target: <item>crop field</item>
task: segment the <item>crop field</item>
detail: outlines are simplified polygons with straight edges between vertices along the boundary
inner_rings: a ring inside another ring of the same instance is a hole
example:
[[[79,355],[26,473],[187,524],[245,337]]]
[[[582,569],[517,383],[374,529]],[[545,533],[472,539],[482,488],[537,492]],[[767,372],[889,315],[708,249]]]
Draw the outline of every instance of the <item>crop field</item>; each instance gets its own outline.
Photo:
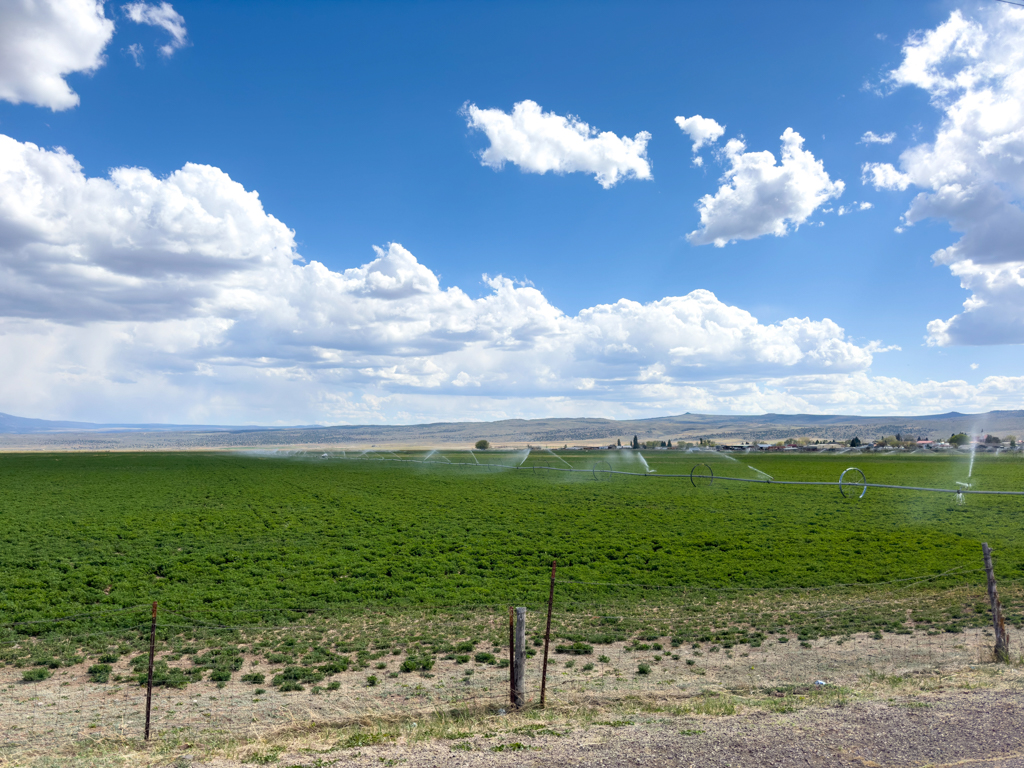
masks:
[[[293,608],[317,610],[344,604],[434,606],[544,600],[551,560],[558,559],[560,576],[570,580],[667,586],[781,588],[881,582],[980,566],[980,543],[987,540],[997,552],[1001,579],[1024,579],[1024,497],[970,496],[962,507],[951,494],[870,489],[863,499],[846,499],[834,488],[718,482],[696,489],[688,479],[557,472],[563,460],[533,453],[522,471],[446,466],[437,453],[430,464],[221,454],[111,454],[9,455],[0,456],[0,623],[50,618],[159,600],[170,608],[197,610],[216,620],[288,621]],[[964,456],[845,457],[754,455],[736,463],[712,454],[646,453],[655,474],[688,473],[697,462],[709,462],[717,476],[758,477],[752,467],[775,478],[835,482],[847,466],[857,464],[870,482],[953,488],[968,473]],[[1024,461],[1014,457],[978,456],[972,478],[975,489],[1024,490]],[[605,459],[566,452],[564,462],[587,467]],[[509,454],[481,458],[509,463]],[[581,593],[600,598],[601,586]]]
[[[508,638],[501,619],[510,603],[544,610],[552,560],[559,561],[554,642],[573,654],[600,644],[663,642],[759,646],[768,634],[790,634],[802,642],[857,633],[958,632],[987,625],[980,543],[993,546],[1008,622],[1022,625],[1021,584],[1024,579],[1024,497],[969,495],[961,506],[954,494],[870,488],[862,499],[844,498],[836,487],[727,482],[724,477],[835,482],[846,467],[857,465],[871,483],[953,488],[958,480],[983,490],[1024,490],[1024,462],[1016,455],[950,455],[727,455],[668,452],[454,452],[322,457],[318,454],[127,453],[0,455],[0,660],[45,680],[46,669],[97,662],[98,678],[148,643],[147,604],[159,600],[161,613],[159,682],[172,686],[240,676],[243,656],[271,666],[275,687],[300,687],[391,654],[405,654],[401,670],[426,672],[440,655],[494,654]],[[717,479],[695,485],[688,477],[696,464],[705,464]],[[121,680],[139,677],[137,658]]]

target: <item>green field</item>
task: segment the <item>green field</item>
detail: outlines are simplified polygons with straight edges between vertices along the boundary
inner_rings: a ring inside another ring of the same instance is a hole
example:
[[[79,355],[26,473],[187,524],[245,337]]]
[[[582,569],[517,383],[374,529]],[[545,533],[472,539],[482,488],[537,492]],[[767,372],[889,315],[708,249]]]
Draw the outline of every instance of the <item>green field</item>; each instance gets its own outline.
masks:
[[[544,601],[551,560],[558,559],[561,579],[677,587],[787,588],[883,582],[981,565],[981,542],[988,541],[997,553],[999,578],[1010,581],[1024,578],[1024,499],[973,496],[961,507],[953,495],[870,489],[864,499],[843,499],[835,488],[717,482],[698,489],[687,479],[546,471],[543,466],[609,467],[597,462],[620,457],[567,451],[557,456],[533,453],[525,465],[536,471],[508,471],[446,466],[438,454],[428,464],[200,453],[134,453],[0,456],[0,624],[98,612],[158,600],[165,607],[223,623],[291,621],[298,613],[348,605],[451,606]],[[750,455],[738,463],[713,454],[650,452],[645,455],[656,474],[687,473],[697,461],[708,461],[718,476],[758,477],[751,466],[776,478],[835,482],[844,468],[856,463],[871,482],[948,487],[968,475],[965,456],[826,456]],[[1024,489],[1024,462],[1016,456],[978,456],[971,479],[976,489]],[[574,597],[596,599],[614,592],[614,586],[572,585]],[[489,454],[479,460],[512,462],[513,457]],[[478,461],[452,452],[450,461]]]

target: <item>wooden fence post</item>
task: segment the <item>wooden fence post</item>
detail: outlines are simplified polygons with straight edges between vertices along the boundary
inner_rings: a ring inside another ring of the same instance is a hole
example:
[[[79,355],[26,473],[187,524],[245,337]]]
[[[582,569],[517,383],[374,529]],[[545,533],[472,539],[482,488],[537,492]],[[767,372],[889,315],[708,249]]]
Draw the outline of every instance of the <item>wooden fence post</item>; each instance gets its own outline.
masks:
[[[515,647],[514,675],[513,696],[513,706],[517,709],[522,709],[525,705],[525,664],[526,658],[525,633],[526,607],[516,607]]]
[[[514,639],[514,620],[513,607],[509,605],[509,680],[510,686],[509,690],[510,698],[510,708],[515,708],[515,672]]]
[[[150,737],[150,730],[151,710],[153,679],[155,648],[155,637],[157,618],[157,603],[155,600],[152,605],[152,615],[150,640],[148,666],[146,708],[145,719],[145,729],[144,740],[148,741]]]
[[[993,565],[991,555],[992,551],[988,544],[984,542],[983,547],[984,562],[987,578],[988,592],[992,613],[995,637],[995,655],[998,661],[1009,662],[1009,641],[998,597]]]
[[[550,634],[555,584],[556,566],[558,561],[553,561],[550,582],[550,588],[544,644],[540,704],[541,709],[545,707],[546,699],[546,678],[548,661]]]

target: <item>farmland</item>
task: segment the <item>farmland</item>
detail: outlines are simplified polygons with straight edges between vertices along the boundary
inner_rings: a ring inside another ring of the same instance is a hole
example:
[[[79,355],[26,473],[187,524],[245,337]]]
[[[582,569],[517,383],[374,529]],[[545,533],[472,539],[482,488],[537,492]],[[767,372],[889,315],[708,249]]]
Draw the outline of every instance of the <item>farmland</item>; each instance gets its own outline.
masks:
[[[54,733],[78,734],[84,724],[124,735],[123,715],[94,701],[94,696],[122,696],[124,708],[147,675],[150,601],[160,602],[153,684],[162,688],[162,728],[186,727],[199,699],[180,690],[199,690],[222,709],[194,713],[222,727],[244,710],[271,723],[352,701],[352,707],[401,706],[427,695],[440,702],[491,701],[507,688],[507,605],[528,606],[530,653],[539,649],[551,561],[559,561],[551,654],[559,671],[553,695],[599,691],[611,697],[699,685],[774,685],[829,676],[850,680],[870,669],[952,668],[978,656],[991,626],[979,551],[982,540],[994,546],[1008,625],[1024,627],[1024,539],[1021,497],[972,495],[961,506],[954,495],[870,487],[863,498],[844,498],[835,487],[729,482],[723,477],[833,482],[853,463],[873,482],[950,488],[970,471],[966,456],[743,456],[741,462],[715,453],[537,451],[530,453],[367,454],[360,458],[208,453],[98,453],[0,456],[0,676],[6,685],[0,704],[20,724],[4,737],[9,743],[32,744],[39,697],[78,698],[53,724]],[[974,489],[1012,489],[1024,486],[1024,462],[1014,455],[981,455],[972,468]],[[535,693],[539,669],[536,658],[528,669]],[[690,480],[695,464],[711,483]]]
[[[152,601],[221,623],[286,623],[297,615],[347,606],[452,606],[544,601],[551,560],[558,559],[561,579],[672,587],[734,587],[770,589],[882,582],[979,566],[980,542],[987,541],[996,549],[1001,580],[1024,578],[1023,502],[1016,497],[972,497],[961,507],[952,495],[871,489],[862,500],[844,499],[835,489],[717,482],[697,489],[686,479],[559,473],[543,468],[594,464],[597,458],[567,454],[532,454],[526,463],[538,471],[494,471],[446,466],[437,454],[430,464],[197,453],[4,455],[0,460],[0,510],[4,523],[0,539],[0,623],[21,622],[115,609]],[[948,487],[968,473],[963,456],[844,457],[756,455],[737,463],[702,453],[720,475],[757,477],[752,467],[776,478],[835,482],[843,469],[855,462],[871,482]],[[977,489],[1024,488],[1024,462],[1012,456],[979,456],[971,478]],[[656,473],[688,473],[697,459],[681,452],[653,452],[646,455]],[[576,597],[600,600],[610,586],[573,586]]]

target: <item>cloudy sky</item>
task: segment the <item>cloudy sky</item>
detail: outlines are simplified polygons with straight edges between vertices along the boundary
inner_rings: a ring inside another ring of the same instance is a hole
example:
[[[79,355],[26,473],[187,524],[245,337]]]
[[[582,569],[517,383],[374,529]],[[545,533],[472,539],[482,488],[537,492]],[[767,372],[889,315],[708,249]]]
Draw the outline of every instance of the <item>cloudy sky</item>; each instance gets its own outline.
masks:
[[[242,424],[389,423],[553,416],[643,417],[688,412],[914,414],[1024,407],[1024,10],[1004,2],[713,3],[561,2],[96,2],[92,0],[0,0],[0,411],[25,416],[96,421]]]

